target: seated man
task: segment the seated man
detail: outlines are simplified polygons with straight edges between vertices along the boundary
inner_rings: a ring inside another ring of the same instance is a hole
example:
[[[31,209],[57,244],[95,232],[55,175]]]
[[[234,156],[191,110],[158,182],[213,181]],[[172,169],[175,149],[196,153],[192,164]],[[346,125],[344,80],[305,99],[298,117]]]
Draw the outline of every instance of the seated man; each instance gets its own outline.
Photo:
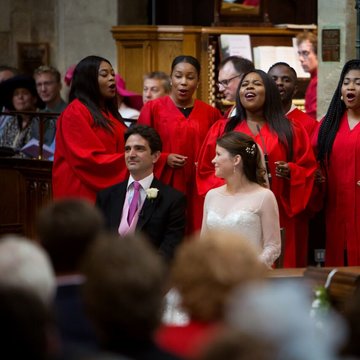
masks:
[[[176,247],[181,241],[184,235],[185,227],[185,212],[186,204],[185,195],[169,186],[162,183],[154,177],[153,172],[154,165],[159,158],[162,147],[160,136],[153,128],[142,125],[136,125],[125,132],[125,161],[130,174],[129,179],[99,192],[97,197],[96,204],[105,216],[107,227],[118,232],[121,236],[137,231],[141,231],[146,234],[151,242],[168,261],[172,258]]]

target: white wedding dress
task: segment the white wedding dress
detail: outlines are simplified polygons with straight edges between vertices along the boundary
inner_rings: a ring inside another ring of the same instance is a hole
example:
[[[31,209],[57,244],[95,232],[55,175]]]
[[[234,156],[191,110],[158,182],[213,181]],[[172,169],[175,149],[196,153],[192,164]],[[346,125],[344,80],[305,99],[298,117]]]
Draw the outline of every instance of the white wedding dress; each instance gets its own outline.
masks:
[[[271,190],[259,186],[250,192],[231,195],[226,192],[226,185],[208,191],[206,196],[204,206],[204,213],[201,234],[213,229],[228,230],[236,232],[242,235],[258,249],[260,260],[270,267],[280,254],[281,248],[281,243],[279,219],[278,206],[274,195]]]

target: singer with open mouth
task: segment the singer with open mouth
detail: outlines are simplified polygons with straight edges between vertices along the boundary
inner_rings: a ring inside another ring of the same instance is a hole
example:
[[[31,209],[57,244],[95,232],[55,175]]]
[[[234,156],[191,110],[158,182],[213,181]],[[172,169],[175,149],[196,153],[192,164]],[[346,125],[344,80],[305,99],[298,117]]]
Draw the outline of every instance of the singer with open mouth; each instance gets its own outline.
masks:
[[[214,167],[211,161],[215,152],[216,141],[222,134],[232,131],[242,132],[250,136],[261,148],[265,157],[270,187],[276,198],[279,207],[280,225],[285,230],[284,267],[297,267],[302,261],[298,256],[300,247],[307,245],[296,238],[297,216],[307,205],[313,186],[316,163],[309,138],[304,128],[289,121],[285,116],[283,111],[279,92],[272,78],[261,70],[255,70],[243,75],[238,88],[238,96],[236,100],[236,115],[228,119],[221,119],[212,126],[204,142],[199,154],[197,173],[197,186],[199,194],[204,196],[210,189],[223,185],[224,179],[216,178]]]

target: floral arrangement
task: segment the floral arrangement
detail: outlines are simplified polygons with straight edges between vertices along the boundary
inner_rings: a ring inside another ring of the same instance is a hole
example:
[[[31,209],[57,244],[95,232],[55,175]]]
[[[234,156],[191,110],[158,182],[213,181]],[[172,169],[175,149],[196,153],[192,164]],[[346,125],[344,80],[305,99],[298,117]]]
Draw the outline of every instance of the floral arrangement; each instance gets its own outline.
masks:
[[[152,200],[157,198],[159,190],[160,189],[154,188],[150,188],[146,190],[146,194],[147,198],[148,199]]]

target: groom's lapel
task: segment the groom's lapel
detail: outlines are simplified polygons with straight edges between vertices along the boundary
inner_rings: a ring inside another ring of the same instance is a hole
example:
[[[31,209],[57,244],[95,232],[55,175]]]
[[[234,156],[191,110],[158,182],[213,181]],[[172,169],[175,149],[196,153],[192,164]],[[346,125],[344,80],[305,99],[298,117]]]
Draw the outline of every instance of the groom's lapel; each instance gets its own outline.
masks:
[[[159,189],[159,191],[156,198],[154,199],[148,199],[146,198],[142,208],[140,212],[138,221],[137,225],[137,229],[141,230],[144,225],[148,222],[152,215],[155,210],[156,210],[158,202],[160,201],[162,195],[161,192],[161,185],[162,185],[155,177],[152,182],[150,187]]]

